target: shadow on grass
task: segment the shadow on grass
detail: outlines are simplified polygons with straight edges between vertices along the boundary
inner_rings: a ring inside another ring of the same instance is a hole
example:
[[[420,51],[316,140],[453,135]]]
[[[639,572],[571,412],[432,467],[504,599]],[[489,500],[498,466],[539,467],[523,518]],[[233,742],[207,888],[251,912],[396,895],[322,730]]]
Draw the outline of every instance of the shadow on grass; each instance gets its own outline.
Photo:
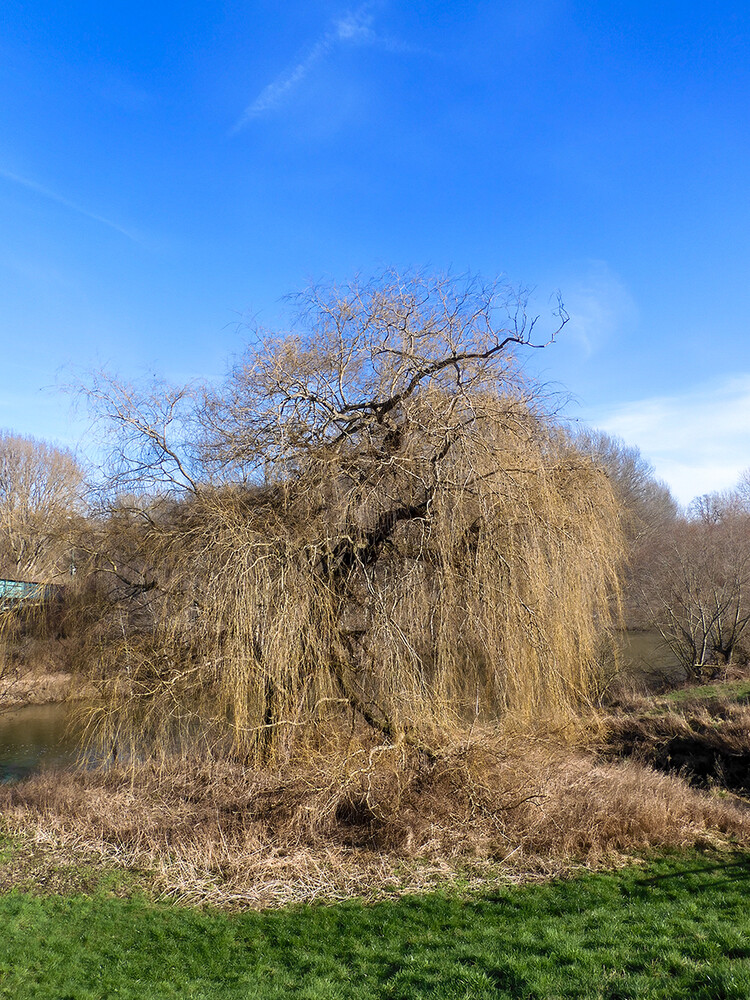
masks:
[[[696,889],[700,888],[701,876],[713,876],[724,871],[727,877],[720,881],[711,880],[711,888],[719,888],[731,886],[744,881],[750,882],[750,855],[738,852],[731,856],[732,860],[710,863],[685,865],[678,869],[660,874],[656,874],[644,879],[636,879],[633,885],[633,894],[640,889],[645,893],[648,889],[658,886],[667,887],[673,884],[678,885],[681,889],[686,880],[696,883]]]

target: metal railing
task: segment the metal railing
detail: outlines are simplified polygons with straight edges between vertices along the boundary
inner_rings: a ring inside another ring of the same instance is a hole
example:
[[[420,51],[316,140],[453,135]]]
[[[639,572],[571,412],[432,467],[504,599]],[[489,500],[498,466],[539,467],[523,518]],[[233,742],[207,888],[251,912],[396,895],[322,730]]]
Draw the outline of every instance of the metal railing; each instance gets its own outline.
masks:
[[[38,582],[11,580],[0,580],[0,609],[48,604],[61,598],[63,590],[61,585]]]

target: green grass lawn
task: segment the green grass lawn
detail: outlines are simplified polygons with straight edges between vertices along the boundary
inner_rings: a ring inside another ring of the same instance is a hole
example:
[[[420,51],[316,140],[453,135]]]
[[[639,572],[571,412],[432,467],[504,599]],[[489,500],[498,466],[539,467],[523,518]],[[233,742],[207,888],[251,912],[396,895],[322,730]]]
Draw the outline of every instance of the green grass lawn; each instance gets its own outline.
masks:
[[[34,896],[14,891],[0,897],[0,997],[12,999],[89,1000],[172,998],[326,998],[545,998],[750,998],[750,854],[691,854],[660,860],[612,874],[587,874],[570,881],[498,890],[482,895],[435,894],[367,905],[354,902],[234,915],[152,903],[144,898],[121,899],[102,891],[88,897]]]
[[[700,685],[694,685],[676,689],[668,693],[662,700],[674,706],[679,706],[685,703],[695,701],[705,701],[709,703],[721,699],[729,702],[744,703],[750,701],[750,680],[739,680],[735,681],[713,682]]]

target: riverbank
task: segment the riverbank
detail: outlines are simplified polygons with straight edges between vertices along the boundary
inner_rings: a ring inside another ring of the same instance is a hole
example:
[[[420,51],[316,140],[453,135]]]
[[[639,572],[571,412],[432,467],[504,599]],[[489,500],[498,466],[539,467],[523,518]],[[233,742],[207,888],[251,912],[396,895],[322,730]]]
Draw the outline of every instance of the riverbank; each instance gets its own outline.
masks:
[[[489,731],[464,738],[430,758],[411,747],[366,745],[338,754],[330,747],[284,768],[253,770],[239,763],[196,758],[42,774],[0,788],[0,806],[5,830],[36,846],[32,879],[45,883],[49,875],[85,856],[105,867],[113,865],[146,874],[153,893],[186,902],[240,908],[262,908],[290,903],[425,891],[447,882],[481,885],[494,881],[548,878],[580,868],[621,864],[636,851],[712,845],[750,849],[750,810],[745,803],[690,786],[682,777],[658,773],[638,761],[604,761],[597,752],[525,735]],[[21,871],[10,877],[18,885]]]
[[[54,673],[30,671],[22,674],[3,674],[0,678],[0,712],[6,709],[15,708],[27,705],[43,705],[63,702],[82,695],[74,686],[74,678],[71,673],[58,671]]]
[[[376,898],[398,892],[427,891],[447,882],[480,886],[503,880],[535,880],[576,870],[624,863],[635,851],[707,846],[750,849],[750,804],[746,765],[750,758],[750,683],[733,681],[658,696],[623,696],[607,718],[591,718],[588,739],[583,728],[578,742],[499,727],[474,728],[428,753],[412,745],[379,743],[371,731],[344,734],[346,739],[309,747],[299,759],[255,769],[204,750],[176,758],[109,761],[107,768],[47,771],[0,787],[2,827],[33,848],[21,869],[6,868],[7,885],[46,884],[85,863],[143,873],[152,893],[186,902],[240,908],[257,908],[357,896]]]
[[[76,673],[76,660],[79,650],[77,644],[69,639],[49,637],[11,639],[0,642],[0,711],[27,705],[42,705],[91,698],[93,693]]]

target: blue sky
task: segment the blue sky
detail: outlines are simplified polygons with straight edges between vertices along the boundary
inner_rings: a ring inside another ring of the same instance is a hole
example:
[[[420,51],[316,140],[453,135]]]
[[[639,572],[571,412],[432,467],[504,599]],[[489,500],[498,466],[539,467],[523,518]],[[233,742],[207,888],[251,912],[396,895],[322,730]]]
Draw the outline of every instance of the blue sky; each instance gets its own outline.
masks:
[[[387,265],[499,275],[534,289],[532,310],[545,314],[558,287],[573,318],[557,344],[532,361],[541,377],[570,391],[567,412],[636,443],[681,499],[731,484],[750,463],[750,6],[745,3],[654,3],[560,0],[461,3],[388,0],[349,5],[331,2],[181,2],[4,0],[0,39],[0,426],[74,445],[84,428],[56,387],[80,371],[103,365],[127,377],[157,373],[176,380],[219,375],[243,340],[237,326],[248,316],[272,327],[283,322],[282,296],[314,280],[372,273]]]

